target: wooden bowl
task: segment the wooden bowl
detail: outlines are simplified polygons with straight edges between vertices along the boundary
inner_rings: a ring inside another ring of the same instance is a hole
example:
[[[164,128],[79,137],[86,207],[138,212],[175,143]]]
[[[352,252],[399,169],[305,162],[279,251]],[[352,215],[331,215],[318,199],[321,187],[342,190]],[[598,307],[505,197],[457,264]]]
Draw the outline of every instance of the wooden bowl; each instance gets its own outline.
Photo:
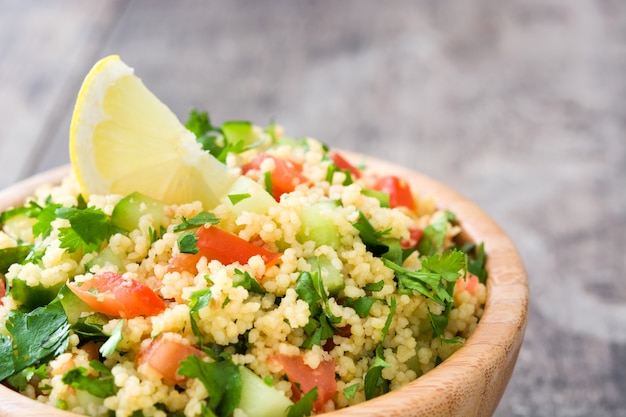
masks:
[[[421,194],[434,197],[439,207],[448,209],[455,213],[463,228],[463,239],[485,243],[489,276],[487,283],[488,294],[484,313],[474,333],[459,350],[432,371],[403,387],[364,403],[326,414],[330,417],[355,416],[469,417],[478,416],[492,416],[512,374],[525,331],[529,298],[528,284],[524,266],[514,245],[500,227],[482,210],[463,196],[438,182],[411,170],[357,154],[344,152],[351,160],[357,162],[366,161],[369,168],[381,173],[392,173],[406,179],[411,185],[413,190]],[[0,416],[29,416],[68,417],[77,415],[41,404],[0,385]],[[61,167],[20,182],[0,193],[0,211],[12,206],[21,205],[26,197],[32,194],[36,186],[46,183],[58,183],[69,171],[69,167]]]

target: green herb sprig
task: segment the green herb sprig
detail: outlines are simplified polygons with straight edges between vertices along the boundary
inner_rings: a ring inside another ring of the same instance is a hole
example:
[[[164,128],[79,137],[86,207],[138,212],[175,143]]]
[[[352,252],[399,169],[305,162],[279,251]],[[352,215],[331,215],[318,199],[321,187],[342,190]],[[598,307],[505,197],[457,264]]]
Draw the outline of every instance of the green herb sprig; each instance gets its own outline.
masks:
[[[45,306],[39,307],[27,313],[17,310],[11,310],[7,316],[6,325],[8,335],[0,335],[0,381],[30,366],[46,362],[50,359],[66,351],[69,342],[70,326],[61,303],[58,299]]]
[[[324,287],[320,272],[317,270],[312,272],[302,272],[297,280],[295,290],[300,298],[309,304],[310,316],[309,323],[304,327],[305,332],[308,336],[302,346],[306,349],[310,348],[314,345],[321,345],[323,341],[332,338],[336,330],[334,326],[340,322],[340,318],[334,315],[330,309],[328,295]]]

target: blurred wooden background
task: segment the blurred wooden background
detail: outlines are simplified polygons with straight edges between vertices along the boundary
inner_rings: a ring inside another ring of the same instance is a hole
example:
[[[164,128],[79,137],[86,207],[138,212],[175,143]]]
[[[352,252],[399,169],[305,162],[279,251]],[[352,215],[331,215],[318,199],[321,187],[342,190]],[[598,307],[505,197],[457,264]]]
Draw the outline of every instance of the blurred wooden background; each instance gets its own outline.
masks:
[[[183,120],[192,106],[208,110],[216,122],[244,118],[263,125],[274,118],[294,136],[311,135],[337,147],[374,155],[416,169],[456,189],[479,204],[498,221],[516,243],[528,268],[532,298],[529,324],[517,367],[496,416],[626,416],[626,2],[619,0],[420,0],[385,2],[374,0],[261,1],[71,0],[0,0],[0,189],[32,174],[68,162],[67,139],[71,112],[81,80],[98,58],[118,53],[144,81]]]

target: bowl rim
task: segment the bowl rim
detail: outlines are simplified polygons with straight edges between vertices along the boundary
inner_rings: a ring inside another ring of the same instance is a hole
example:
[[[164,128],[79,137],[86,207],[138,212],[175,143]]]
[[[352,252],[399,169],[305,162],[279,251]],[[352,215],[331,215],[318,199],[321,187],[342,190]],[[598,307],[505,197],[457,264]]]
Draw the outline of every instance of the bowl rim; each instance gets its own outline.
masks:
[[[475,330],[462,347],[429,372],[404,386],[365,402],[324,414],[330,416],[433,416],[440,415],[487,416],[493,414],[511,376],[525,333],[529,301],[529,289],[526,272],[521,257],[509,237],[491,217],[474,203],[456,191],[434,179],[403,166],[359,153],[338,149],[340,153],[355,163],[364,163],[381,174],[393,174],[405,179],[416,194],[432,197],[438,208],[450,210],[455,214],[462,227],[463,238],[476,242],[484,242],[489,276],[487,280],[487,298],[483,314]],[[19,205],[41,185],[58,183],[71,173],[71,165],[63,165],[20,181],[0,191],[0,211]],[[19,414],[25,417],[47,414],[51,417],[69,417],[77,414],[55,408],[31,399],[0,384],[0,414],[7,415]],[[466,404],[461,400],[467,393],[485,399],[478,404]]]

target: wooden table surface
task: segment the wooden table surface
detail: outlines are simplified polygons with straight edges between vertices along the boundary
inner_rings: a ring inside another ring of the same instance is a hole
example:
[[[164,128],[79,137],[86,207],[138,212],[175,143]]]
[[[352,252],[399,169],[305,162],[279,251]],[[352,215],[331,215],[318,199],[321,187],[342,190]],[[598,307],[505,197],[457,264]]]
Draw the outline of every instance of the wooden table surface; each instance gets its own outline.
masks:
[[[83,77],[98,58],[117,52],[164,102],[183,120],[191,107],[208,110],[216,122],[243,118],[261,125],[275,119],[294,136],[315,136],[331,146],[373,155],[420,171],[460,191],[490,213],[516,243],[528,269],[532,301],[526,337],[514,375],[495,415],[505,416],[626,416],[626,87],[626,2],[619,0],[420,0],[385,2],[377,0],[261,1],[172,1],[0,0],[0,189],[39,171],[68,163],[67,138],[73,103]]]

